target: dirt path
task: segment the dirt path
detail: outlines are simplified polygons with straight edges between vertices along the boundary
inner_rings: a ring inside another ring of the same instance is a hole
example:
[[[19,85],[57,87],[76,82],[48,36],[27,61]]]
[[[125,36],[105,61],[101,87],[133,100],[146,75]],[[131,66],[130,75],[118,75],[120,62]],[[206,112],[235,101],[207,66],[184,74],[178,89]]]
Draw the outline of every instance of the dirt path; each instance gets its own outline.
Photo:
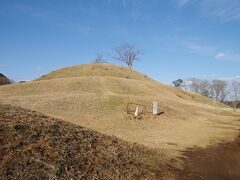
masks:
[[[229,142],[225,142],[210,146],[204,149],[200,148],[195,148],[189,149],[184,152],[185,157],[183,160],[185,166],[184,170],[180,173],[179,177],[181,176],[182,179],[201,180],[201,179],[222,180],[240,180],[240,132],[238,136],[235,141]]]

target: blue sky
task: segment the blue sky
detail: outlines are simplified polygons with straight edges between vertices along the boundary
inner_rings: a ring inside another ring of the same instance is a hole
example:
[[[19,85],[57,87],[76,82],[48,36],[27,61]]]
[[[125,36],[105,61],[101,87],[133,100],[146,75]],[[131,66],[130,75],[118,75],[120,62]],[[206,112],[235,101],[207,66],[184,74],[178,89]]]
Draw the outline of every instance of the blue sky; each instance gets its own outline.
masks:
[[[144,52],[141,61],[134,63],[134,69],[142,72],[153,78],[165,83],[169,83],[178,78],[221,78],[228,79],[240,77],[240,0],[234,0],[67,0],[0,0],[0,72],[17,81],[22,80],[32,80],[57,68],[91,62],[95,57],[95,53],[102,53],[109,62],[119,64],[111,58],[114,54],[114,48],[123,43],[132,43]]]

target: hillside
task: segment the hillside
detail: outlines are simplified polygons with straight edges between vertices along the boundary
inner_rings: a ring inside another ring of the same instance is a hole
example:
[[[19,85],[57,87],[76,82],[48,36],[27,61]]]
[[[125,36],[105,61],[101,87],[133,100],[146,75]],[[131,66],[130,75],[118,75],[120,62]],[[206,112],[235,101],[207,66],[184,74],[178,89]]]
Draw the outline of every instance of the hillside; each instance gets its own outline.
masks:
[[[179,152],[183,150],[197,145],[203,147],[216,142],[233,140],[236,137],[240,123],[235,119],[239,119],[239,114],[221,103],[214,105],[213,101],[200,95],[186,92],[176,88],[159,83],[138,72],[125,68],[107,64],[87,64],[78,66],[69,67],[57,70],[34,81],[21,84],[14,84],[0,87],[0,102],[9,104],[18,105],[50,115],[97,131],[109,135],[113,135],[128,141],[146,145],[150,147],[161,149],[170,155],[179,156]],[[126,106],[128,102],[140,103],[146,105],[148,113],[142,116],[142,119],[134,119],[126,113]],[[159,111],[163,113],[159,116],[151,115],[152,101],[158,101],[159,105]]]
[[[129,143],[112,136],[107,136],[85,128],[54,118],[32,111],[18,107],[0,104],[0,179],[167,179],[190,179],[239,179],[240,157],[240,134],[236,137],[234,141],[212,145],[204,149],[195,147],[184,151],[183,165],[180,169],[174,166],[176,160],[165,161],[164,155],[148,148],[134,144]]]
[[[2,105],[0,103],[0,145],[1,149],[0,154],[0,179],[72,179],[133,179],[146,178],[151,179],[156,176],[149,165],[143,163],[142,159],[138,158],[138,147],[127,143],[114,137],[106,136],[73,124],[64,122],[58,119],[51,118],[41,114],[17,107]]]

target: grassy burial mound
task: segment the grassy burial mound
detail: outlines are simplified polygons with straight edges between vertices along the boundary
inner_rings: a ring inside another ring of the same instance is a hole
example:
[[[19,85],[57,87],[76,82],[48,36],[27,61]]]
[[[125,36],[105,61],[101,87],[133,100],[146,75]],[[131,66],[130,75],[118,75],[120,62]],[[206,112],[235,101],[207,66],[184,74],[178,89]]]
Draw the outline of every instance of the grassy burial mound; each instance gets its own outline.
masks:
[[[114,137],[107,136],[81,127],[79,126],[56,119],[31,111],[17,107],[0,104],[0,145],[1,149],[0,154],[0,179],[137,179],[142,178],[153,179],[156,175],[150,165],[145,164],[139,157],[138,154],[140,148],[135,145],[127,143]]]
[[[87,64],[76,66],[63,68],[46,75],[34,81],[21,84],[14,84],[0,87],[0,102],[9,104],[18,105],[50,115],[109,135],[114,135],[128,141],[143,144],[152,147],[167,149],[168,152],[175,153],[181,150],[197,145],[200,146],[205,146],[211,143],[226,140],[232,140],[236,136],[239,122],[235,121],[239,117],[239,113],[233,111],[225,105],[218,103],[214,106],[212,100],[197,94],[189,93],[179,89],[159,83],[138,72],[126,68],[108,64]],[[148,114],[143,115],[141,119],[136,120],[126,113],[126,104],[130,102],[146,105]],[[164,113],[159,116],[151,116],[151,109],[153,100],[159,102],[159,111]]]

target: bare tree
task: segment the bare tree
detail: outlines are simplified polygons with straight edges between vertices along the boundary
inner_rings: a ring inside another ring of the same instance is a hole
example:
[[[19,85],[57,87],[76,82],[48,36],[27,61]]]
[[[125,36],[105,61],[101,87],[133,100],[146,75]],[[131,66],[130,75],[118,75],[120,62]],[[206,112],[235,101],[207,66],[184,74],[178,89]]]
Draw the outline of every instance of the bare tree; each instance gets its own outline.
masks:
[[[200,93],[200,88],[201,80],[196,78],[192,78],[188,80],[189,84],[188,82],[189,88],[189,90],[193,92],[201,94]]]
[[[237,104],[239,100],[240,102],[240,82],[236,81],[233,81],[231,85],[232,85],[232,91],[233,95],[232,93],[233,99],[233,101],[235,109],[237,108]]]
[[[188,86],[186,89],[191,91],[194,92],[198,93],[204,96],[212,98],[211,97],[210,89],[211,85],[211,84],[208,80],[193,78],[190,79],[186,81],[188,83],[184,83]]]
[[[213,80],[212,83],[212,87],[213,99],[220,101],[224,101],[225,97],[226,99],[227,93],[227,85],[226,81],[220,80]]]
[[[92,62],[97,64],[106,63],[106,62],[103,58],[103,54],[99,53],[97,53],[96,56],[95,60]]]
[[[211,83],[207,80],[201,80],[199,85],[200,89],[200,94],[202,94],[204,96],[211,98],[211,89],[210,91],[211,87]]]
[[[114,58],[124,63],[131,69],[133,65],[133,62],[139,60],[140,56],[143,53],[139,50],[133,45],[126,43],[121,45],[115,49],[116,56]]]

